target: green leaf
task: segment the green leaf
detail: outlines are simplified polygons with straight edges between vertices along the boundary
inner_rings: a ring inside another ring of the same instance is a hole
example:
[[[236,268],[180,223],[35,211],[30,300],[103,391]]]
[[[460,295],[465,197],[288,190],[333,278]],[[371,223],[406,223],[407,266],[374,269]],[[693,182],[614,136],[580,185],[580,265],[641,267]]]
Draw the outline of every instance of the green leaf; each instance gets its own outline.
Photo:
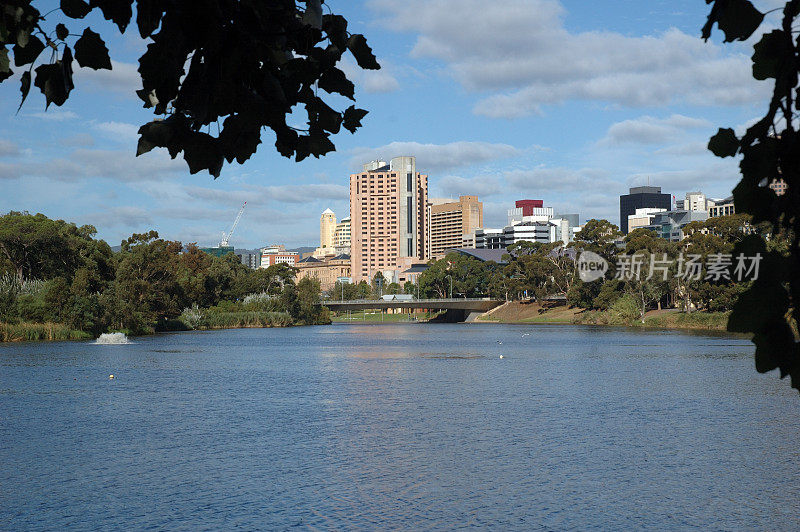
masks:
[[[59,40],[63,41],[67,38],[69,34],[69,30],[68,29],[64,24],[60,23],[56,25],[55,33],[56,31],[56,36]]]
[[[317,125],[325,130],[335,134],[339,132],[342,120],[342,115],[331,108],[321,99],[314,97],[306,106],[309,113],[310,121],[312,125]]]
[[[27,97],[30,89],[31,83],[31,76],[30,71],[24,71],[21,77],[21,89],[20,87],[21,95],[21,100],[17,110],[17,114],[18,113]]]
[[[347,47],[351,52],[355,58],[359,66],[364,69],[370,69],[374,70],[381,69],[375,57],[364,36],[360,34],[354,34],[347,40]]]
[[[780,71],[783,66],[793,59],[793,53],[791,37],[787,40],[786,33],[780,30],[775,30],[767,34],[763,35],[760,41],[754,45],[754,52],[752,56],[752,71],[754,79],[763,80],[770,78],[777,78]]]
[[[709,140],[708,149],[718,157],[722,157],[735,156],[739,148],[739,141],[732,128],[720,128],[717,133]]]
[[[749,0],[710,0],[706,2],[714,1],[715,3],[702,30],[702,37],[707,40],[710,36],[714,22],[725,35],[724,42],[731,42],[735,40],[746,40],[755,32],[763,20],[764,14],[757,10]]]
[[[342,15],[323,15],[322,27],[330,40],[339,50],[343,51],[347,49],[347,21]]]
[[[33,35],[31,35],[28,40],[27,45],[23,47],[19,45],[15,45],[13,48],[14,56],[14,62],[15,66],[22,66],[28,64],[33,63],[43,50],[44,50],[45,46],[40,39]]]
[[[3,48],[0,48],[0,82],[1,82],[10,77],[13,73],[10,67],[10,63],[8,55],[7,49]]]
[[[95,69],[112,69],[108,50],[104,42],[99,35],[87,27],[84,31],[82,35],[75,44],[75,53],[78,64],[82,67],[87,67]]]
[[[322,17],[323,19],[321,0],[305,0],[306,6],[305,12],[302,19],[303,23],[320,30],[322,26]]]
[[[117,25],[121,33],[124,33],[132,17],[132,0],[90,0],[90,6],[100,8],[106,20],[110,20]]]
[[[323,73],[319,80],[318,85],[319,87],[329,93],[338,93],[354,101],[354,84],[346,78],[344,72],[337,68],[331,68]]]
[[[68,17],[75,19],[83,19],[92,9],[86,1],[82,0],[61,0],[60,5],[62,12]]]
[[[343,127],[352,133],[355,133],[356,129],[362,126],[361,121],[368,112],[368,111],[350,106],[345,110],[343,118]]]
[[[46,107],[53,103],[60,107],[67,99],[70,92],[74,86],[72,80],[72,70],[71,66],[72,58],[71,50],[66,47],[61,61],[50,64],[41,65],[35,69],[36,75],[34,84],[45,95],[46,101]]]
[[[261,143],[260,136],[260,130],[257,124],[247,123],[240,115],[231,115],[224,121],[222,130],[219,136],[219,140],[225,156],[228,162],[232,162],[234,158],[242,165],[246,160],[256,152],[257,146]]]
[[[219,177],[224,160],[218,148],[217,140],[205,133],[197,132],[193,132],[186,140],[183,145],[184,157],[189,166],[190,174],[195,174],[202,170],[207,169],[215,178]]]
[[[142,38],[146,38],[153,34],[159,26],[163,15],[164,8],[162,0],[137,0],[136,4],[137,8],[137,25]]]

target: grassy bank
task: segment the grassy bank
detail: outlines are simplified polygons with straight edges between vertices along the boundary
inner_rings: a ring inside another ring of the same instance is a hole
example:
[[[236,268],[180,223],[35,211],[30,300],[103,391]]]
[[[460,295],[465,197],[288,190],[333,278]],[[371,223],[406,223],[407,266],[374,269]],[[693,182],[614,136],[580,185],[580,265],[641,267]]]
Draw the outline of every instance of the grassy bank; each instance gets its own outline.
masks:
[[[625,318],[613,311],[593,311],[577,308],[570,308],[565,305],[541,305],[537,303],[519,302],[510,302],[491,314],[481,317],[478,321],[505,323],[544,323],[601,325],[636,327],[646,327],[670,329],[685,329],[725,331],[729,313],[699,311],[688,313],[666,310],[648,312],[643,320]]]
[[[290,314],[283,312],[249,311],[232,311],[228,312],[199,312],[193,315],[185,312],[178,320],[185,325],[187,330],[221,329],[234,328],[251,328],[284,327],[293,326],[293,321]]]
[[[378,311],[359,311],[348,314],[344,311],[331,316],[331,320],[334,322],[355,323],[360,322],[397,322],[420,321],[426,321],[438,313],[430,313],[422,312],[414,313],[410,315],[406,313],[382,313]]]
[[[63,324],[57,323],[32,323],[25,322],[16,324],[4,323],[0,323],[0,342],[9,342],[53,340],[84,340],[93,338],[91,334],[81,331],[72,329]]]

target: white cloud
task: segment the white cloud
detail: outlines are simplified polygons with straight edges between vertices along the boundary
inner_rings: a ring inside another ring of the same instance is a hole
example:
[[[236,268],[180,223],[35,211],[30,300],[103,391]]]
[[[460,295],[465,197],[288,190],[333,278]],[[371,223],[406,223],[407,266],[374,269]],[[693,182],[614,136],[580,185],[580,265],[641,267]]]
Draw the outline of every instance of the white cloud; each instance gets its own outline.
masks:
[[[615,189],[622,186],[619,182],[610,179],[607,170],[592,168],[573,169],[562,167],[540,167],[535,169],[506,171],[503,176],[509,187],[521,191],[543,196],[557,192],[571,192],[583,194],[589,191]]]
[[[109,138],[123,143],[136,142],[139,137],[138,132],[139,126],[133,124],[113,121],[108,121],[94,124],[94,128],[104,134]]]
[[[19,146],[15,143],[7,140],[0,139],[0,156],[15,156],[20,154]]]
[[[269,202],[300,204],[310,203],[322,200],[334,200],[347,201],[349,197],[349,187],[343,185],[327,184],[303,184],[299,185],[284,185],[268,186],[246,185],[241,190],[223,190],[194,186],[183,187],[187,196],[194,199],[208,200],[227,205],[241,205],[246,201],[249,206],[265,205]]]
[[[128,63],[112,60],[112,70],[103,69],[97,70],[86,68],[76,69],[75,74],[76,81],[75,82],[76,89],[84,89],[106,92],[112,92],[136,98],[135,91],[141,88],[141,78],[136,64]]]
[[[393,69],[390,63],[384,60],[380,60],[381,70],[366,70],[362,69],[348,56],[344,56],[341,61],[336,66],[343,71],[348,79],[353,82],[356,88],[356,94],[361,89],[368,93],[386,93],[396,91],[400,86],[399,82],[392,73]]]
[[[25,175],[39,176],[64,181],[75,181],[90,178],[100,178],[126,182],[155,181],[179,174],[189,174],[185,161],[179,159],[171,160],[165,151],[155,151],[136,157],[133,151],[86,149],[81,148],[73,151],[65,158],[57,158],[41,163],[26,164],[20,171]]]
[[[393,157],[405,155],[415,155],[417,160],[416,164],[419,172],[438,172],[444,170],[474,165],[493,160],[519,156],[523,151],[507,144],[480,142],[461,141],[444,144],[424,144],[416,142],[395,142],[376,148],[359,147],[351,150],[352,156],[350,163],[354,170],[360,170],[363,163],[380,158],[387,161]]]
[[[84,215],[82,218],[95,227],[101,226],[106,227],[125,227],[132,231],[145,226],[149,226],[153,224],[153,219],[150,213],[146,210],[139,207],[131,206],[118,206],[109,208],[105,210]]]
[[[449,175],[435,181],[435,186],[447,194],[454,197],[462,195],[468,195],[489,196],[501,193],[503,190],[503,185],[500,179],[495,176],[481,176],[470,178]]]
[[[637,144],[657,144],[680,138],[686,131],[694,129],[702,129],[711,128],[712,124],[707,120],[689,117],[678,114],[674,114],[667,118],[657,118],[650,116],[645,116],[612,124],[609,128],[605,138],[600,141],[601,144],[615,145],[632,143]]]
[[[80,117],[74,112],[69,110],[57,109],[51,109],[47,111],[27,114],[24,116],[28,116],[53,121],[63,121],[76,119]]]
[[[373,0],[371,5],[387,28],[418,33],[412,56],[446,61],[450,74],[468,90],[494,93],[478,102],[472,110],[477,114],[492,117],[512,118],[541,112],[542,106],[575,99],[601,101],[633,106],[662,106],[677,102],[705,105],[732,105],[763,99],[769,88],[752,80],[748,58],[741,54],[731,54],[719,46],[673,28],[656,35],[633,37],[606,31],[572,33],[564,27],[565,10],[557,0],[506,0],[488,5],[480,0],[408,0],[404,2]]]

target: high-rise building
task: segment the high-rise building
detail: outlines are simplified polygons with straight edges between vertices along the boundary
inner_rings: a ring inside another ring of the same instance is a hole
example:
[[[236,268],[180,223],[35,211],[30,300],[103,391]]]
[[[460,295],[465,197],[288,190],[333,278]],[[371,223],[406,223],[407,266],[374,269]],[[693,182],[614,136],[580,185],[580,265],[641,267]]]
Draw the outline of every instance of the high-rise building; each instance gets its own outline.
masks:
[[[334,247],[334,234],[336,226],[336,217],[334,212],[328,208],[322,213],[320,221],[320,247],[325,248]]]
[[[362,173],[350,174],[351,252],[351,270],[353,281],[370,280],[378,272],[405,270],[415,263],[427,260],[428,256],[426,232],[427,190],[427,175],[417,172],[415,156],[394,157],[390,162],[374,161],[363,165]]]
[[[461,247],[464,239],[464,235],[474,235],[475,229],[483,226],[483,210],[482,205],[477,196],[460,196],[457,202],[450,200],[433,200],[429,203],[428,214],[428,233],[430,256],[436,258],[444,255],[446,250]]]
[[[350,217],[342,219],[336,226],[334,233],[334,247],[336,250],[337,254],[350,254],[351,236],[351,221]]]
[[[636,209],[649,208],[662,208],[668,211],[672,208],[670,194],[661,193],[661,187],[648,186],[630,187],[629,194],[620,196],[620,229],[625,234],[629,233],[628,222],[628,216],[635,214]]]

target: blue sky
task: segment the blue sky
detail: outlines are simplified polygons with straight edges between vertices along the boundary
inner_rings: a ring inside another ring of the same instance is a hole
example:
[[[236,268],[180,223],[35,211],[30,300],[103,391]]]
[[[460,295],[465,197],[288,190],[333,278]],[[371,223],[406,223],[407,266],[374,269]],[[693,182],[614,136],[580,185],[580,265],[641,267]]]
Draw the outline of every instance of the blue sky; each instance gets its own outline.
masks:
[[[559,212],[579,212],[582,220],[595,217],[618,222],[618,196],[632,186],[649,182],[680,198],[689,190],[701,190],[712,197],[726,197],[738,180],[736,160],[714,158],[704,147],[718,127],[742,129],[763,114],[771,87],[750,77],[752,42],[722,45],[719,34],[706,44],[698,37],[709,7],[701,0],[500,0],[490,3],[480,0],[334,0],[326,3],[350,20],[350,31],[364,33],[384,68],[376,72],[360,71],[350,59],[341,66],[356,84],[357,105],[370,111],[355,136],[346,131],[333,138],[338,151],[320,159],[309,159],[297,164],[276,153],[271,132],[264,133],[258,153],[243,165],[226,165],[217,181],[207,174],[189,175],[185,162],[157,149],[136,159],[137,127],[153,118],[133,93],[140,88],[136,61],[146,45],[132,25],[124,35],[96,14],[82,21],[66,21],[72,33],[81,33],[87,25],[107,39],[115,69],[110,72],[76,68],[76,88],[65,105],[44,110],[44,98],[35,87],[19,114],[19,74],[0,85],[0,108],[5,126],[0,131],[0,212],[24,210],[97,227],[100,236],[114,246],[133,232],[155,229],[165,238],[212,246],[229,227],[243,201],[249,202],[232,243],[241,248],[284,242],[287,246],[318,245],[320,212],[329,207],[341,218],[348,214],[348,176],[370,158],[417,155],[419,170],[428,173],[431,197],[477,194],[484,203],[486,227],[502,226],[515,199],[542,199]],[[780,0],[755,1],[762,12],[783,4]],[[58,4],[53,1],[35,4],[44,13]]]

